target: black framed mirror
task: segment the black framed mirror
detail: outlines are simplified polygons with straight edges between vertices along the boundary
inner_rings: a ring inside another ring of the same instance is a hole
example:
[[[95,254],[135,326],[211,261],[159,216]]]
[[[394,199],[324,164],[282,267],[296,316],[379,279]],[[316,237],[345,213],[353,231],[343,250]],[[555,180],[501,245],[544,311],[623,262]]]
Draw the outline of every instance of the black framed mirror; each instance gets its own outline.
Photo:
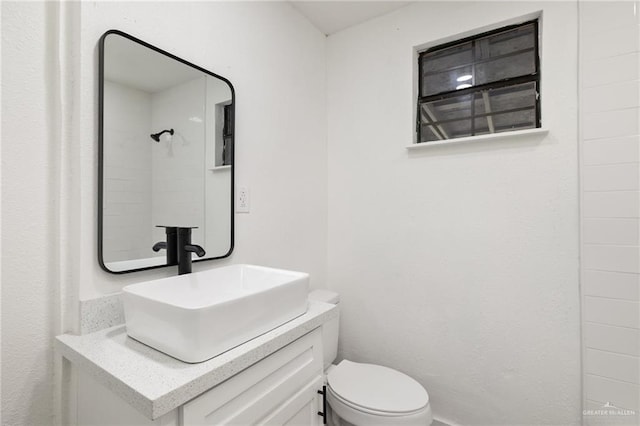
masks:
[[[99,107],[98,256],[101,267],[109,273],[125,273],[175,265],[175,259],[169,258],[162,243],[167,241],[168,229],[192,228],[192,243],[201,246],[206,253],[201,257],[192,254],[194,262],[230,256],[234,243],[234,219],[233,215],[235,92],[229,80],[118,30],[108,30],[99,40]]]

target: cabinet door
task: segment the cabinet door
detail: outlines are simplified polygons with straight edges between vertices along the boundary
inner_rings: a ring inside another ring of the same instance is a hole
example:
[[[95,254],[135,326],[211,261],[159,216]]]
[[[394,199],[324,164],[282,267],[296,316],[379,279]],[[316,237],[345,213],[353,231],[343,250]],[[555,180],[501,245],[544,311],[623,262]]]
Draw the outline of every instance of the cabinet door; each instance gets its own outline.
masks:
[[[318,426],[322,424],[322,417],[318,414],[322,408],[322,396],[318,394],[318,390],[322,389],[323,383],[323,377],[319,376],[313,380],[309,384],[260,422],[260,425],[279,426]]]
[[[290,402],[294,406],[311,395],[311,383],[317,386],[314,392],[322,388],[321,378],[318,386],[318,378],[322,376],[323,365],[322,356],[322,341],[320,329],[316,329],[270,355],[257,363],[184,405],[182,409],[183,426],[208,425],[254,425],[264,423],[278,410],[282,408]],[[307,395],[294,402],[291,402],[298,394]],[[292,422],[296,417],[297,411],[289,418]]]
[[[179,426],[178,409],[173,410],[159,418],[154,420],[149,419],[135,408],[129,402],[117,395],[81,369],[73,367],[77,372],[78,402],[75,425],[84,426]]]

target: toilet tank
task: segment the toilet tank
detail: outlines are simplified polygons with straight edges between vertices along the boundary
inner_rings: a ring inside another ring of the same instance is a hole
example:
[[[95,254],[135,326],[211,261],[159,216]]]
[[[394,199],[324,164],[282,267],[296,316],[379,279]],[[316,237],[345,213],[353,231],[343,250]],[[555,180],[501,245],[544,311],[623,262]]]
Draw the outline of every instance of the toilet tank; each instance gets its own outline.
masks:
[[[322,327],[323,352],[324,366],[325,370],[330,366],[337,356],[339,325],[339,315],[333,319],[323,324]],[[314,290],[308,295],[309,300],[339,305],[339,296],[337,293],[327,290]]]

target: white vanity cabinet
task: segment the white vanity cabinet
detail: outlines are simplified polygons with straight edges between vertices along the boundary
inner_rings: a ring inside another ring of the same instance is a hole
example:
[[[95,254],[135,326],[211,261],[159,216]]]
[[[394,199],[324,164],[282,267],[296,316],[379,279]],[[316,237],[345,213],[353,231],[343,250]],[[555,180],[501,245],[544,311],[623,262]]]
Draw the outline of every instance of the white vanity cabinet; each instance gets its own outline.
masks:
[[[323,377],[322,344],[320,330],[316,330],[300,338],[226,381],[184,405],[182,409],[182,426],[209,425],[254,425],[259,424],[282,425],[316,425],[321,417],[317,414],[322,404],[321,396],[317,391],[322,389]]]
[[[323,386],[322,332],[317,328],[252,365],[172,411],[154,420],[148,419],[106,388],[88,377],[80,380],[79,389],[78,425],[145,425],[168,426],[224,425],[322,425],[322,416],[317,413],[322,410],[323,395],[319,394]]]

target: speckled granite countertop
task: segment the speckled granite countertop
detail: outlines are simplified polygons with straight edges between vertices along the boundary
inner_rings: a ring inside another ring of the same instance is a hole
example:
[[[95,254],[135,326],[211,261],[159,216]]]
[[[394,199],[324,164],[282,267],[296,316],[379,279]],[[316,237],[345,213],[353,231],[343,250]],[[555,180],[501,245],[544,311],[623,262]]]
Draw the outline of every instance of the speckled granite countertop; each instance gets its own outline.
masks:
[[[112,391],[123,398],[150,419],[155,419],[171,411],[323,324],[338,315],[337,306],[319,302],[310,301],[308,311],[303,315],[273,330],[207,361],[196,364],[185,363],[155,350],[128,337],[124,324],[81,336],[67,334],[56,337],[56,348],[60,354],[91,375]]]

